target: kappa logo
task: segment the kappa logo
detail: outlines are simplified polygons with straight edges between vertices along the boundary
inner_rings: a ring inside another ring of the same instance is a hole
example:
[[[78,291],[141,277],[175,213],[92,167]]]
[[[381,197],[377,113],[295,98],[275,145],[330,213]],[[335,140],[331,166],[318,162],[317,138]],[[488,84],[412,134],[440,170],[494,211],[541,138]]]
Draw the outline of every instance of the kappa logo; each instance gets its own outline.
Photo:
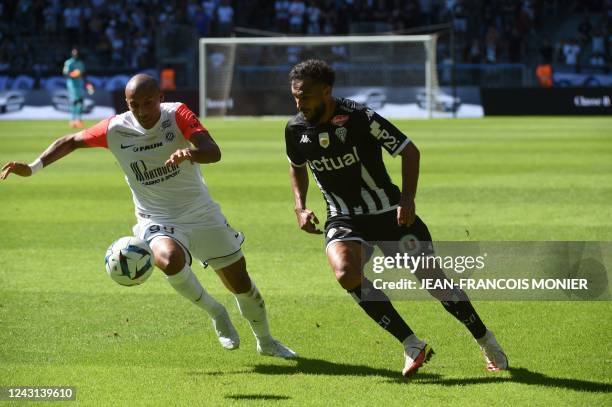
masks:
[[[329,134],[326,132],[322,132],[321,134],[320,132],[318,136],[319,140],[319,144],[322,146],[320,147],[326,148],[329,146],[330,142]]]
[[[365,112],[369,120],[372,120],[372,116],[373,117],[375,113],[372,109],[369,108],[365,110]]]
[[[331,123],[336,126],[342,126],[348,121],[349,117],[349,115],[336,115],[331,119]]]
[[[344,127],[340,127],[335,130],[335,133],[339,140],[343,143],[345,143],[346,138],[347,134],[347,129]]]
[[[300,143],[310,143],[311,141],[308,136],[307,134],[302,134],[300,141]]]
[[[349,228],[341,226],[340,226],[336,228],[330,228],[328,232],[327,233],[327,238],[330,239],[337,239],[345,237],[346,237],[353,231]]]

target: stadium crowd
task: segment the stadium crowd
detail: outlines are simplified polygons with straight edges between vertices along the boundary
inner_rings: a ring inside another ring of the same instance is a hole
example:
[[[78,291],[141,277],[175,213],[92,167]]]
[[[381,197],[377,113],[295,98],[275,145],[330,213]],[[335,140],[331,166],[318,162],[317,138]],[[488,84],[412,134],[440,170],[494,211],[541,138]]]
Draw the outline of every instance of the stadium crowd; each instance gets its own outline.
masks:
[[[156,41],[174,27],[187,27],[192,30],[194,39],[198,37],[242,35],[251,30],[297,35],[331,35],[376,32],[415,32],[415,28],[448,23],[454,28],[459,62],[478,63],[521,62],[546,60],[571,66],[582,64],[605,67],[609,63],[612,16],[612,0],[293,0],[83,0],[11,0],[0,2],[0,71],[43,71],[57,69],[73,44],[80,47],[89,66],[96,68],[134,69],[159,66],[156,56]],[[565,37],[552,40],[550,35],[564,18],[584,16],[576,31]]]

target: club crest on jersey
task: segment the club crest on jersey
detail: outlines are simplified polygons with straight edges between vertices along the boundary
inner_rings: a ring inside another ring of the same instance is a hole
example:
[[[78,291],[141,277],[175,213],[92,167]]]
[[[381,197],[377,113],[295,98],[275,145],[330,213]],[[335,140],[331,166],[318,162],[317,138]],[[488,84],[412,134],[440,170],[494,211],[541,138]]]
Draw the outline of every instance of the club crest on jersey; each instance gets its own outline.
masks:
[[[323,133],[319,133],[318,138],[319,136],[319,142],[321,146],[321,147],[326,148],[328,147],[330,143],[329,134],[326,132],[321,132]]]
[[[343,143],[345,142],[347,134],[347,129],[344,127],[338,127],[335,131],[335,133],[339,140]]]
[[[170,132],[166,133],[165,137],[168,142],[174,141],[172,140],[176,137],[175,136],[173,132]]]
[[[336,126],[342,126],[348,121],[349,117],[349,115],[336,115],[331,119],[331,123]]]

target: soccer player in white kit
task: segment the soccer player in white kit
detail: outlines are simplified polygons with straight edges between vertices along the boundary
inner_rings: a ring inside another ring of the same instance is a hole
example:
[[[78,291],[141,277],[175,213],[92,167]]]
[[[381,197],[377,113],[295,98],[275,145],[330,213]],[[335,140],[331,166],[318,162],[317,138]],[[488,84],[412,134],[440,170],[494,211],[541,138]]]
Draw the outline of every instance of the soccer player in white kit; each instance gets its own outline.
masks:
[[[270,335],[264,300],[247,272],[245,260],[241,248],[244,237],[229,225],[220,210],[219,205],[212,200],[200,172],[199,164],[213,163],[220,160],[221,152],[214,140],[186,105],[179,103],[163,103],[163,96],[154,78],[139,73],[128,81],[125,91],[129,111],[102,121],[86,130],[57,139],[31,164],[8,162],[0,171],[0,180],[4,180],[12,173],[26,177],[62,158],[79,148],[102,147],[111,150],[125,174],[125,178],[132,192],[137,222],[133,230],[135,235],[149,242],[155,258],[155,264],[166,274],[167,280],[176,291],[207,312],[212,320],[215,331],[222,346],[227,349],[239,348],[240,340],[224,306],[215,300],[201,285],[191,268],[192,255],[215,270],[225,285],[235,296],[240,312],[248,321],[257,341],[257,351],[263,355],[295,359],[297,354]]]

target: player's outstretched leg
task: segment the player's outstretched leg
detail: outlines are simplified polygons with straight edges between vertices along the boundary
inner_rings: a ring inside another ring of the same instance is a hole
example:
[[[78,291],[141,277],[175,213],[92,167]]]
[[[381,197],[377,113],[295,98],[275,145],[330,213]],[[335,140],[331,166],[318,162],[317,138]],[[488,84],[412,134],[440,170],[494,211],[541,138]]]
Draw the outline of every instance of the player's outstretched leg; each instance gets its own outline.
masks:
[[[257,342],[257,350],[261,355],[288,358],[296,358],[297,354],[292,350],[271,336],[264,301],[258,289],[247,273],[245,257],[241,255],[238,260],[227,266],[214,269],[222,280],[224,284],[235,296],[241,314],[246,318],[250,325]]]
[[[405,377],[413,376],[423,364],[429,361],[434,352],[428,344],[418,338],[395,309],[386,294],[373,286],[371,282],[362,276],[361,267],[361,245],[354,241],[336,241],[327,248],[328,259],[338,281],[353,297],[360,307],[380,326],[395,337],[402,344],[404,351],[405,364],[402,373]]]
[[[440,301],[445,310],[465,326],[470,332],[479,345],[487,363],[487,369],[490,371],[505,370],[508,368],[508,361],[506,356],[501,347],[497,342],[492,332],[488,330],[473,306],[467,294],[462,290],[456,288],[452,289],[429,289],[428,291],[432,296]],[[401,232],[404,234],[418,237],[419,241],[431,244],[424,254],[434,254],[431,236],[426,225],[418,216],[414,223]],[[430,268],[418,268],[415,272],[416,277],[420,280],[426,279],[441,280],[448,279],[443,270],[437,267],[434,262],[434,266]]]
[[[167,280],[174,289],[180,294],[207,312],[212,321],[215,332],[221,345],[226,349],[232,350],[239,348],[240,340],[238,334],[232,323],[224,306],[218,302],[204,289],[186,261],[184,252],[181,246],[172,239],[163,237],[154,239],[151,243],[151,247],[154,253],[156,265],[166,274]]]
[[[456,288],[451,290],[443,289],[435,289],[429,290],[430,294],[439,300],[444,308],[468,329],[482,350],[487,366],[487,370],[491,371],[508,370],[508,359],[492,332],[488,330],[473,306],[466,293],[462,290]],[[443,279],[447,278],[440,269],[433,272],[428,272],[428,278],[432,278],[432,275],[442,275],[437,278]],[[416,274],[421,278],[423,271],[418,270]]]

